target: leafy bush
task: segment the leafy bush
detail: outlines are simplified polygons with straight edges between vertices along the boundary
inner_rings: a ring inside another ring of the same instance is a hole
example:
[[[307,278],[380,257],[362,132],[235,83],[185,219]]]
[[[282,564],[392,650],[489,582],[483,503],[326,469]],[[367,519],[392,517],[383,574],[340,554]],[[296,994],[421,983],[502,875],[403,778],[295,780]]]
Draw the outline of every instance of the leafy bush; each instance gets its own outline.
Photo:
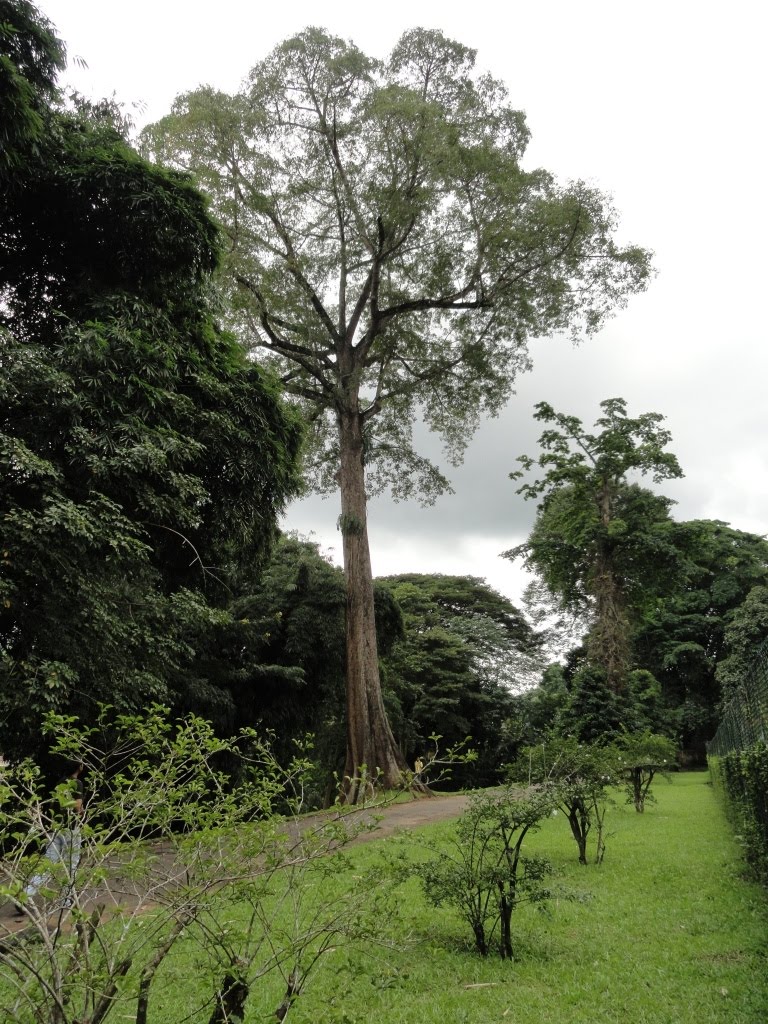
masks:
[[[552,872],[549,862],[541,857],[522,857],[522,848],[525,838],[553,808],[552,797],[548,789],[533,787],[524,791],[507,788],[501,793],[481,794],[472,797],[469,808],[460,818],[447,850],[443,844],[431,846],[435,856],[415,868],[427,899],[434,906],[448,905],[455,908],[472,929],[476,949],[483,957],[488,954],[493,937],[498,928],[499,950],[502,959],[512,958],[511,917],[516,907],[523,902],[541,903],[552,895],[544,880]]]
[[[605,852],[604,820],[608,802],[607,788],[615,779],[616,758],[614,748],[578,743],[575,739],[552,736],[546,742],[524,749],[514,763],[508,767],[508,780],[519,783],[526,782],[548,787],[554,803],[565,815],[578,848],[579,862],[586,865],[588,837],[594,826],[596,832],[595,863],[601,863]]]

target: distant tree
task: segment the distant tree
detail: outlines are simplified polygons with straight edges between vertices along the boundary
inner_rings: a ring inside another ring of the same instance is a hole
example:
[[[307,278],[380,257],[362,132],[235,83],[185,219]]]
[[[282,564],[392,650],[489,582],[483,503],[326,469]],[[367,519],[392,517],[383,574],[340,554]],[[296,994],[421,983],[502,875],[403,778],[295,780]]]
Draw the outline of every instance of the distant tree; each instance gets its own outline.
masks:
[[[537,465],[544,473],[538,480],[523,485],[518,492],[528,498],[542,498],[530,540],[505,554],[511,558],[523,557],[527,566],[538,573],[565,608],[591,608],[592,622],[587,643],[589,661],[604,672],[608,687],[616,693],[625,689],[631,660],[631,630],[646,602],[672,584],[682,571],[679,554],[672,541],[669,511],[672,502],[628,481],[629,474],[649,474],[654,481],[683,475],[675,456],[665,450],[671,435],[659,425],[663,417],[655,412],[628,418],[624,399],[611,399],[600,403],[604,414],[596,422],[598,433],[587,433],[579,419],[559,413],[546,403],[538,403],[536,418],[555,425],[538,439],[543,452],[537,460],[522,455],[523,470],[510,474],[515,480]]]
[[[743,607],[753,589],[768,586],[768,542],[765,538],[735,529],[720,521],[698,520],[676,524],[674,541],[686,563],[685,579],[670,592],[657,596],[644,612],[634,637],[635,662],[651,672],[661,685],[665,704],[676,713],[683,747],[688,755],[704,760],[704,742],[713,736],[717,726],[719,705],[730,669],[725,664],[740,643],[735,632],[729,640],[729,629],[751,613]],[[749,628],[744,638],[745,653],[760,637],[759,616],[753,631]]]
[[[664,698],[661,685],[652,673],[644,669],[635,668],[629,673],[627,694],[630,702],[631,721],[624,725],[634,731],[643,731],[648,729],[652,732],[672,736],[679,735],[679,720]]]
[[[510,108],[502,84],[474,73],[474,52],[436,32],[414,29],[403,36],[386,62],[375,61],[345,41],[311,28],[282,44],[252,70],[245,91],[230,97],[206,87],[178,98],[170,115],[143,133],[146,152],[191,170],[208,193],[229,243],[223,286],[242,336],[269,354],[313,425],[313,460],[318,486],[340,490],[344,561],[347,584],[347,774],[363,763],[378,766],[387,785],[396,782],[404,766],[385,715],[379,680],[367,522],[367,495],[390,485],[397,497],[420,493],[430,500],[448,486],[443,474],[412,448],[412,425],[417,413],[445,437],[448,458],[457,463],[481,415],[498,411],[509,398],[517,371],[528,364],[526,340],[559,330],[594,331],[626,296],[645,287],[650,272],[647,252],[615,245],[615,217],[605,197],[580,182],[562,188],[548,172],[521,168],[529,134],[522,114]]]
[[[503,724],[505,760],[510,761],[514,760],[520,748],[534,744],[551,731],[557,716],[568,700],[568,690],[563,666],[557,662],[546,666],[537,684],[513,695],[510,716]]]
[[[567,698],[555,719],[554,728],[558,734],[574,738],[586,743],[611,742],[625,726],[628,703],[626,699],[626,687],[618,693],[609,683],[605,669],[600,665],[589,663],[577,669],[570,681]]]
[[[617,695],[608,685],[604,669],[574,657],[569,665],[551,664],[544,672],[540,683],[515,697],[511,716],[504,726],[504,733],[508,738],[509,759],[515,758],[519,747],[551,740],[575,740],[587,744],[609,744],[627,731],[641,732],[647,729],[666,735],[678,735],[679,717],[665,702],[658,682],[651,673],[641,669],[629,671],[625,689]]]
[[[390,714],[401,748],[409,760],[422,751],[429,736],[437,732],[450,747],[471,734],[473,748],[479,756],[470,769],[474,783],[488,783],[498,780],[500,741],[503,723],[513,708],[513,690],[529,679],[538,665],[539,639],[514,605],[482,580],[471,577],[407,574],[379,579],[378,584],[389,587],[403,614],[403,634],[383,661],[386,696],[390,702]],[[466,782],[464,768],[453,772],[454,781]]]
[[[633,803],[637,812],[642,814],[646,804],[654,799],[650,789],[652,783],[657,774],[667,775],[676,765],[677,745],[667,737],[656,735],[647,730],[642,733],[627,734],[619,740],[617,765],[619,774],[624,779],[628,802]]]
[[[578,668],[569,679],[567,694],[553,720],[552,726],[556,735],[574,737],[585,743],[610,743],[626,732],[634,733],[650,730],[669,735],[676,735],[678,722],[677,717],[664,702],[659,683],[650,672],[635,669],[628,672],[624,689],[617,694],[609,684],[604,668],[587,662]]]
[[[41,56],[33,25],[27,41],[14,29],[12,54],[44,130],[9,166],[9,187],[0,189],[0,463],[4,481],[0,497],[0,746],[7,757],[40,750],[39,722],[48,708],[81,714],[86,722],[100,700],[136,710],[156,700],[175,703],[194,653],[188,636],[222,614],[227,570],[235,560],[256,564],[267,552],[279,513],[298,485],[295,461],[301,433],[297,417],[281,406],[276,385],[212,319],[208,282],[218,260],[218,238],[202,198],[186,177],[147,164],[117,134],[106,106],[99,116],[61,111],[50,96],[51,61]],[[46,22],[38,30],[54,54],[64,51],[48,41]]]
[[[716,666],[716,677],[722,688],[722,703],[726,704],[739,687],[746,685],[754,671],[758,656],[765,653],[765,646],[768,639],[768,586],[757,586],[750,591],[742,604],[732,613],[726,626],[724,635],[727,656]]]

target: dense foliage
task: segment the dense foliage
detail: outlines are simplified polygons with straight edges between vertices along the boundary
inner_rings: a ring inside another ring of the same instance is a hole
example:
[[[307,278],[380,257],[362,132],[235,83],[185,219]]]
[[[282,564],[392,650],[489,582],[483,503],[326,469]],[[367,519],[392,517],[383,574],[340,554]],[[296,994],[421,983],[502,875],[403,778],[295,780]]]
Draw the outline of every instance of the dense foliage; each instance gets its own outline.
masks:
[[[439,734],[446,745],[453,746],[469,735],[478,759],[454,772],[453,783],[483,785],[498,781],[503,757],[503,724],[513,708],[512,692],[529,682],[540,667],[540,640],[516,607],[481,580],[470,577],[406,574],[381,579],[378,583],[389,588],[403,614],[403,633],[383,660],[385,687],[390,717],[400,746],[410,763],[425,750],[429,735]]]
[[[110,106],[70,111],[58,104],[48,82],[49,66],[26,62],[38,52],[33,40],[25,47],[18,29],[16,74],[25,81],[42,128],[33,145],[20,146],[0,194],[0,459],[4,481],[0,506],[3,528],[0,586],[0,741],[7,756],[40,749],[39,722],[46,708],[74,711],[88,718],[99,700],[139,709],[158,699],[175,703],[185,691],[187,670],[196,653],[189,640],[201,623],[215,619],[226,595],[225,579],[233,561],[255,564],[266,553],[283,503],[297,489],[295,462],[300,434],[297,420],[281,405],[276,386],[213,321],[207,282],[217,263],[218,239],[201,196],[184,176],[148,165],[125,142],[115,127]]]
[[[294,537],[280,536],[267,560],[257,566],[243,562],[228,575],[227,615],[202,624],[194,642],[198,654],[187,678],[187,698],[191,709],[206,715],[226,735],[240,728],[258,725],[275,733],[278,754],[289,750],[291,741],[311,731],[326,732],[343,707],[344,582],[342,572],[321,556],[314,544]]]
[[[754,874],[768,885],[768,744],[762,741],[744,750],[734,750],[722,756],[710,758],[710,766],[716,779],[723,788],[730,817],[743,843],[746,858]]]

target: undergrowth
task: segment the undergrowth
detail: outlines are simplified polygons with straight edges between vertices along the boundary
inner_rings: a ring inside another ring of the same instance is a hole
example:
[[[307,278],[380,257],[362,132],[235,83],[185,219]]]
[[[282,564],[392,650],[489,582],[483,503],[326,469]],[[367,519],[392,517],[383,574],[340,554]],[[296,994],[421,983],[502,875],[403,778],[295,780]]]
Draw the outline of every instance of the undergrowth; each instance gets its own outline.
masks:
[[[512,917],[516,957],[511,963],[475,954],[472,937],[452,910],[428,907],[414,879],[397,891],[397,911],[386,920],[382,943],[334,949],[289,1012],[289,1024],[359,1024],[373,1020],[405,1024],[593,1024],[762,1024],[768,1017],[768,908],[763,890],[743,877],[742,856],[704,773],[690,773],[656,785],[657,803],[643,815],[618,802],[606,820],[607,850],[603,865],[579,866],[574,842],[563,816],[548,820],[526,846],[531,853],[545,854],[555,865],[562,885],[584,897],[576,902],[554,900],[545,912],[524,905]],[[201,1024],[208,1019],[202,1008],[189,1017],[198,965],[180,955],[169,963],[151,1024],[177,1024],[186,1019]],[[366,844],[350,850],[354,874],[383,864],[387,857],[420,856],[418,834],[404,845],[396,838]],[[285,986],[277,979],[264,979],[252,993],[245,1022],[273,1019]],[[452,825],[443,824],[426,829],[431,836],[448,835]],[[327,883],[343,887],[346,879],[338,877]]]

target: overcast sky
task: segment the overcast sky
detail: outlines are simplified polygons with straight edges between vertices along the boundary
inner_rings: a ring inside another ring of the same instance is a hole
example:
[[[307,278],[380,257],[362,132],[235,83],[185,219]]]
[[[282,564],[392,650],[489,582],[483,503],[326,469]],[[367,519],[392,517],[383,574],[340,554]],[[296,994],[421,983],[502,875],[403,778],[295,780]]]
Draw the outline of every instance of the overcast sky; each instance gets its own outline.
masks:
[[[574,349],[564,338],[542,339],[532,346],[534,370],[518,379],[516,395],[502,416],[482,426],[469,447],[463,467],[449,473],[455,490],[429,509],[383,498],[371,502],[369,527],[375,575],[412,570],[479,575],[514,600],[519,594],[522,574],[497,554],[525,539],[536,510],[517,497],[508,475],[520,453],[534,454],[541,425],[532,420],[534,403],[544,400],[592,425],[602,399],[624,396],[631,416],[652,410],[664,414],[686,479],[664,483],[664,492],[677,500],[676,518],[716,518],[761,535],[768,531],[768,457],[764,425],[768,388],[768,342],[765,309],[768,225],[765,128],[766,78],[764,5],[752,0],[712,3],[705,0],[647,0],[642,4],[605,0],[541,0],[532,4],[466,3],[391,0],[378,4],[353,2],[264,4],[239,0],[138,0],[120,4],[102,0],[41,0],[40,7],[57,28],[71,55],[87,61],[87,70],[71,67],[65,79],[85,93],[143,105],[136,119],[140,125],[165,115],[175,95],[203,83],[234,91],[253,64],[285,38],[313,23],[352,40],[370,55],[384,57],[402,33],[411,27],[437,28],[478,51],[478,66],[506,82],[512,105],[526,112],[533,137],[525,165],[546,167],[563,180],[582,177],[612,195],[621,217],[620,239],[654,250],[657,279],[598,335]],[[285,524],[340,554],[337,499],[310,498],[291,507]],[[424,446],[440,455],[434,441],[426,437]]]

